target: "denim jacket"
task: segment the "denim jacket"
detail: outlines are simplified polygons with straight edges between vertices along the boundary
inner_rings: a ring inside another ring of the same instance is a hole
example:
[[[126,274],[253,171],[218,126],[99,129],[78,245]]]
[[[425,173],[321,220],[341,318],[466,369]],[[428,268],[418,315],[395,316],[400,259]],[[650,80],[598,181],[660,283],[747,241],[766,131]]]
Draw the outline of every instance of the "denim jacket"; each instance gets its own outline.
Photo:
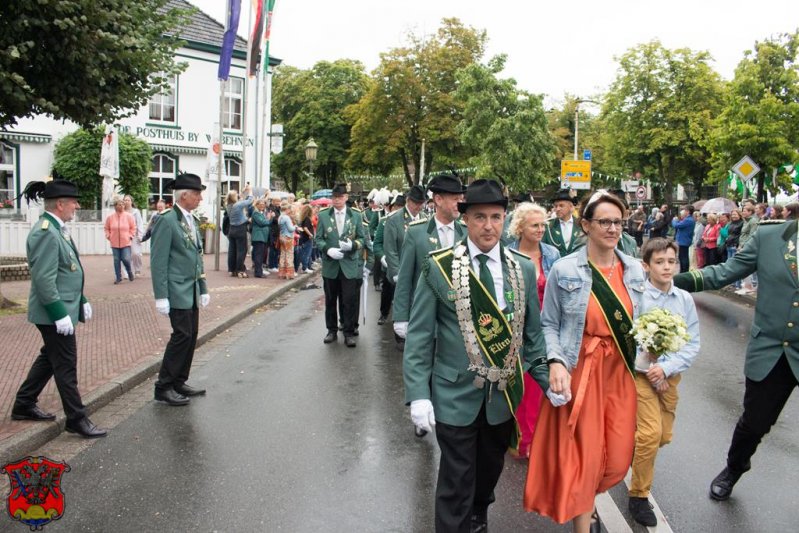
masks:
[[[585,325],[585,320],[592,284],[592,276],[587,257],[587,247],[582,247],[576,252],[557,261],[554,265],[547,279],[541,321],[547,347],[548,360],[557,359],[565,363],[570,372],[577,364]],[[617,248],[616,255],[624,267],[623,280],[633,305],[633,320],[639,315],[642,298],[645,288],[645,276],[640,261],[622,253]]]
[[[548,277],[552,266],[561,257],[558,248],[554,246],[541,242],[539,244],[541,251],[543,268],[545,277]],[[518,251],[520,242],[519,239],[515,239],[508,244],[508,248],[513,249]]]

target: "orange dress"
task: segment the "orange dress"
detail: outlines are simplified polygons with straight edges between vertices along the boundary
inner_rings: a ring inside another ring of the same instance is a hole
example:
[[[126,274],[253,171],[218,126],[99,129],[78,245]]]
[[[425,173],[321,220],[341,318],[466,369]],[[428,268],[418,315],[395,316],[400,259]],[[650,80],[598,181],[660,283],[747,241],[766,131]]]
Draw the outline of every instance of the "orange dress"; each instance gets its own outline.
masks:
[[[544,400],[533,440],[524,494],[524,508],[562,523],[593,510],[595,495],[605,491],[622,481],[631,464],[635,437],[637,397],[634,381],[613,338],[596,298],[590,295],[579,358],[571,380],[572,401],[564,406],[556,408]],[[623,272],[620,264],[609,281],[632,317],[632,303],[623,282]],[[611,269],[599,269],[607,277]]]

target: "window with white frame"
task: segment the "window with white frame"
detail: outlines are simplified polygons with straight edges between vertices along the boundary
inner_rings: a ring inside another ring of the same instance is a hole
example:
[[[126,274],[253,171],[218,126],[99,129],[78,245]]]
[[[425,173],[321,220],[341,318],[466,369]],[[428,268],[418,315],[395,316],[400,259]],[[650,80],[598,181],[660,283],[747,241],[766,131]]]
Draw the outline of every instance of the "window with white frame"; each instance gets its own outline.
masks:
[[[226,84],[223,112],[224,122],[223,128],[234,130],[241,130],[242,126],[242,115],[244,92],[244,79],[231,77]]]
[[[13,206],[12,199],[16,197],[15,191],[16,163],[16,152],[15,148],[5,143],[0,142],[0,203],[0,207]]]
[[[171,191],[166,191],[165,188],[169,181],[176,177],[176,169],[177,165],[175,159],[165,154],[155,154],[152,160],[152,170],[149,175],[150,183],[150,193],[149,198],[151,203],[157,202],[158,199],[162,199],[169,204],[173,201]]]
[[[222,184],[222,188],[223,198],[231,190],[240,191],[241,169],[241,163],[238,159],[232,158],[225,158],[225,175]]]
[[[176,123],[176,105],[177,83],[177,76],[173,74],[168,80],[167,87],[157,94],[153,96],[149,103],[149,120],[161,122]]]

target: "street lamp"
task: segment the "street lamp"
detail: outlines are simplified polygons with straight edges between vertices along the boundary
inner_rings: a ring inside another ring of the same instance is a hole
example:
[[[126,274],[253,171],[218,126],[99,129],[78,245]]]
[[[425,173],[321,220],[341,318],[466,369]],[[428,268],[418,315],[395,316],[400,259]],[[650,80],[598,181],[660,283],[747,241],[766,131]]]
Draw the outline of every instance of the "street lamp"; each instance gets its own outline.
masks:
[[[313,166],[317,158],[318,145],[314,141],[312,137],[305,146],[305,158],[309,165],[309,200],[311,200],[313,195]]]

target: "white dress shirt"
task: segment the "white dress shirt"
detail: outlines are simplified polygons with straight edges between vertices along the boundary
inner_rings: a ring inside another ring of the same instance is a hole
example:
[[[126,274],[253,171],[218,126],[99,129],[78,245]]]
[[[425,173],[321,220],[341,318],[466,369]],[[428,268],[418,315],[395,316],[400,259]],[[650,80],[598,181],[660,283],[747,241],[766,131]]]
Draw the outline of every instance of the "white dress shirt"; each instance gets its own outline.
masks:
[[[498,242],[489,252],[485,253],[489,258],[487,265],[494,281],[494,290],[497,297],[497,303],[501,311],[506,308],[506,301],[504,295],[504,279],[500,251],[500,243]],[[476,256],[484,254],[469,238],[467,241],[472,267],[479,280],[480,263]]]
[[[346,209],[338,210],[334,209],[334,215],[339,236],[342,236],[346,215]]]
[[[443,248],[451,248],[454,243],[455,230],[454,229],[454,222],[450,222],[449,224],[445,224],[441,223],[438,219],[435,219],[435,222],[438,234],[440,246]]]
[[[561,218],[560,220],[559,218],[560,226],[563,238],[565,244],[568,245],[571,240],[573,229],[574,222],[574,218],[570,216],[570,220],[564,222]]]

